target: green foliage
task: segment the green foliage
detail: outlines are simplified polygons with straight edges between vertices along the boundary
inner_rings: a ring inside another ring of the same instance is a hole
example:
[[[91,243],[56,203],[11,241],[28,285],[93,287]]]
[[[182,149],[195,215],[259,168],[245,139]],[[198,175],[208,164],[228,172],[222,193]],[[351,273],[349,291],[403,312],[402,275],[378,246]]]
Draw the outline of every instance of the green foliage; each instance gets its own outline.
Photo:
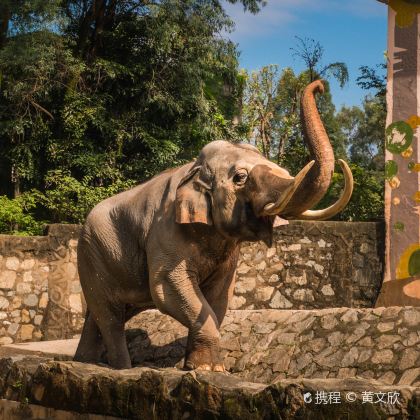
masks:
[[[24,195],[14,199],[10,199],[5,196],[0,196],[0,232],[8,234],[29,235],[38,235],[42,233],[43,223],[36,220],[30,212],[35,206],[34,197],[30,195],[28,196]]]
[[[300,119],[300,95],[306,84],[318,78],[335,78],[343,86],[348,80],[347,68],[343,62],[322,63],[324,50],[317,41],[298,38],[293,53],[305,63],[306,70],[297,75],[289,68],[281,70],[274,64],[249,74],[239,71],[237,46],[219,34],[230,32],[233,26],[220,0],[160,0],[156,2],[137,0],[93,0],[77,1],[5,0],[0,2],[0,154],[1,232],[35,234],[41,232],[42,220],[80,223],[97,202],[150,177],[167,168],[191,160],[207,142],[220,137],[235,142],[245,138],[258,146],[266,156],[297,173],[308,159],[308,151],[301,134]],[[366,99],[363,108],[344,108],[336,113],[327,82],[325,94],[317,99],[319,109],[337,157],[349,158],[355,165],[356,176],[372,180],[358,185],[353,200],[360,194],[360,212],[355,200],[341,217],[366,220],[380,214],[376,204],[379,190],[385,105],[383,91],[384,79],[376,70],[361,68],[360,86],[377,90],[375,97]],[[230,3],[240,3],[247,12],[258,13],[265,0],[226,0]],[[328,198],[332,198],[339,188],[337,175]]]
[[[40,193],[37,194],[37,201],[47,209],[52,216],[52,220],[58,222],[65,221],[72,223],[82,223],[90,210],[99,202],[106,198],[116,194],[133,186],[133,181],[124,181],[119,179],[107,186],[91,186],[92,178],[86,177],[79,181],[71,176],[69,172],[58,170],[49,173],[46,178],[46,184],[47,188],[44,194]]]
[[[354,180],[354,189],[352,197],[349,203],[343,211],[336,216],[335,220],[354,221],[374,221],[384,218],[384,181],[383,173],[371,170],[361,167],[356,164],[350,164]],[[344,182],[344,176],[340,173],[334,173],[333,180],[331,186],[326,195],[318,205],[317,208],[325,208],[333,202],[337,200],[343,188]]]
[[[20,1],[0,2],[0,182],[0,194],[18,197],[27,190],[36,195],[34,214],[50,220],[66,222],[81,222],[88,211],[97,201],[132,184],[131,180],[142,181],[171,166],[181,164],[195,156],[204,144],[216,138],[239,140],[242,127],[237,124],[243,87],[243,79],[238,70],[238,54],[235,45],[219,35],[232,29],[232,23],[225,13],[221,2],[212,0],[162,0],[158,2],[146,2],[138,0],[87,0],[81,3],[73,0],[44,2],[38,0]],[[241,3],[246,10],[256,14],[264,0],[230,0],[231,3]],[[13,223],[21,228],[24,223]]]

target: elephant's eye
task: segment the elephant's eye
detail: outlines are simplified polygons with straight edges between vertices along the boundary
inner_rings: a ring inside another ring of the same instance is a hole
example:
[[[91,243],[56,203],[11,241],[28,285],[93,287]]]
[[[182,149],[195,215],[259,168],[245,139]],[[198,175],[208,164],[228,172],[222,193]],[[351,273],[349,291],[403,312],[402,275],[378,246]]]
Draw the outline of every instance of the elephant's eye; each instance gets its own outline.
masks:
[[[248,175],[245,171],[241,171],[236,173],[233,178],[233,182],[238,185],[243,185],[247,181]]]

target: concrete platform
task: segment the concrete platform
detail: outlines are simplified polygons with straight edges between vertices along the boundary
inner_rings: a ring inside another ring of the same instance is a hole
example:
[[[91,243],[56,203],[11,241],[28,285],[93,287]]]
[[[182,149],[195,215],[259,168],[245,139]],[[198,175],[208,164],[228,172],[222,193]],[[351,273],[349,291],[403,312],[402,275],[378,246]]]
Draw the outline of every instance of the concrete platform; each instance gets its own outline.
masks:
[[[76,351],[79,339],[69,339],[65,340],[54,340],[50,341],[28,342],[15,344],[5,345],[0,348],[1,353],[1,349],[7,349],[7,352],[11,351],[16,350],[17,353],[22,354],[43,355],[48,356],[66,358],[72,359]]]
[[[40,419],[65,418],[106,419],[111,418],[177,420],[186,419],[239,419],[243,420],[276,419],[288,420],[297,419],[348,419],[352,420],[369,419],[419,419],[420,407],[420,393],[418,388],[407,386],[387,386],[376,381],[364,379],[308,379],[280,380],[268,385],[248,382],[232,375],[209,372],[187,372],[171,368],[164,369],[136,368],[118,371],[99,366],[74,362],[59,362],[36,356],[17,354],[17,349],[1,349],[15,353],[8,357],[4,354],[0,361],[0,410],[12,419]],[[372,400],[366,400],[366,395],[372,395]],[[396,397],[390,401],[390,395]]]

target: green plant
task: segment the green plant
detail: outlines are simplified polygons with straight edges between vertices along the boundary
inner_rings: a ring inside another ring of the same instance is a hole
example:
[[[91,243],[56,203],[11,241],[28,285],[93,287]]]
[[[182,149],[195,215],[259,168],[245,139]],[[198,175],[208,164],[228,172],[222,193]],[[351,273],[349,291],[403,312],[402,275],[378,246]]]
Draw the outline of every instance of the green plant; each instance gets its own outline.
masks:
[[[35,195],[29,194],[25,194],[14,199],[10,199],[5,196],[0,196],[0,232],[6,234],[15,234],[24,236],[29,235],[37,235],[41,234],[44,223],[36,220],[30,212],[36,205]]]

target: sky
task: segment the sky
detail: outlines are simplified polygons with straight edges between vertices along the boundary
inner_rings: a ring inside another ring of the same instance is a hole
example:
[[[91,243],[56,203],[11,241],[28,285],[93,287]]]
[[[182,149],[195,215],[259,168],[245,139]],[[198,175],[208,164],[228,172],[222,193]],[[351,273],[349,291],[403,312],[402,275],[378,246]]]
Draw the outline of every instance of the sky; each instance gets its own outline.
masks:
[[[359,67],[363,65],[374,66],[383,62],[387,39],[387,6],[375,0],[267,0],[267,4],[258,15],[244,13],[241,5],[226,4],[226,11],[236,24],[235,31],[228,36],[237,43],[240,51],[240,66],[248,70],[255,70],[269,64],[278,64],[280,68],[291,67],[296,71],[304,70],[303,63],[295,57],[290,49],[297,45],[295,36],[313,39],[320,42],[324,49],[323,65],[339,61],[346,63],[349,69],[350,81],[342,90],[336,82],[331,81],[333,100],[337,108],[343,106],[360,105],[367,92],[357,86],[356,79],[360,74]]]

